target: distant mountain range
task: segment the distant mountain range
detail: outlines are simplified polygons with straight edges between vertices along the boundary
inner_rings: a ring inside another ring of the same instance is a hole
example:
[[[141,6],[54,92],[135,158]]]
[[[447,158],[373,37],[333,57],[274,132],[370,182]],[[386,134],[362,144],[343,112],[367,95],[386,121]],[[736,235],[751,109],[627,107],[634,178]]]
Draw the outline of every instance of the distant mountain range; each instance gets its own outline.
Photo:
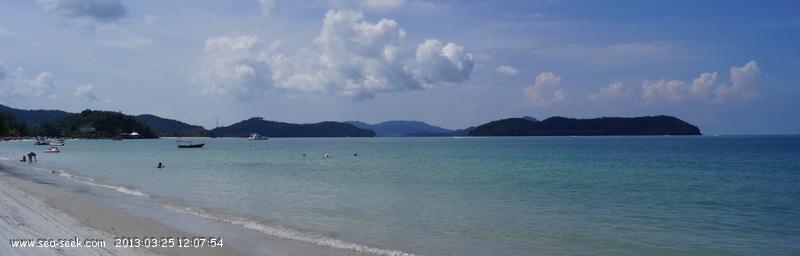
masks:
[[[347,121],[346,123],[353,125],[360,128],[373,130],[380,137],[442,137],[467,136],[474,127],[464,129],[454,130],[447,129],[432,125],[419,121],[389,121],[376,124],[368,124],[358,121]]]
[[[368,124],[358,121],[337,122],[329,121],[312,124],[295,124],[264,120],[258,116],[227,126],[207,130],[201,126],[188,124],[180,121],[163,118],[153,115],[140,115],[135,117],[147,125],[154,134],[164,137],[246,137],[255,132],[268,137],[415,137],[454,136],[542,136],[567,135],[700,135],[699,128],[675,117],[665,116],[623,118],[619,117],[609,117],[590,119],[579,119],[559,117],[552,117],[541,121],[532,117],[512,118],[494,121],[482,125],[456,130],[450,130],[418,121],[389,121],[377,124]],[[43,124],[56,122],[76,114],[55,110],[19,110],[0,105],[0,113],[10,113],[19,121],[24,121],[29,127],[38,127]]]

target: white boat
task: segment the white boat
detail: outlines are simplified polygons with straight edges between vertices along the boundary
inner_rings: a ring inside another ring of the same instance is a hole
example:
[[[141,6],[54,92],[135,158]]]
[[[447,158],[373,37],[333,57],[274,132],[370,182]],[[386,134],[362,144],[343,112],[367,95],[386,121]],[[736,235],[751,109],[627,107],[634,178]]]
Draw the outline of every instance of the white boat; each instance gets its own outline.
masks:
[[[45,153],[59,153],[60,151],[58,147],[53,146],[45,150]]]
[[[63,140],[58,140],[56,141],[50,141],[49,145],[52,146],[64,146],[65,144]]]
[[[249,138],[247,139],[250,140],[268,140],[268,137],[263,136],[257,133],[251,133]]]

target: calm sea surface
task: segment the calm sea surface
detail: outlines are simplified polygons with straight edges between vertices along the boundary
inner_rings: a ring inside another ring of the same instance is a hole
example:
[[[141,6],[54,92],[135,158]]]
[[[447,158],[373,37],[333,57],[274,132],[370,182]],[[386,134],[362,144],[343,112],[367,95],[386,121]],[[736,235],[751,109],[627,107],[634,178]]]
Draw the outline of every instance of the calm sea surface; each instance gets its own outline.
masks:
[[[344,138],[270,139],[265,141],[225,138],[194,138],[194,142],[208,144],[200,149],[177,149],[174,139],[112,141],[108,140],[67,141],[58,154],[42,152],[47,146],[34,146],[32,141],[0,143],[0,155],[7,166],[2,172],[88,194],[124,208],[153,207],[177,216],[206,219],[250,232],[329,247],[346,248],[372,254],[469,255],[800,255],[800,136],[667,136],[663,137],[522,137],[500,138]],[[37,152],[39,162],[31,164],[16,162],[29,151]],[[159,162],[167,167],[156,169]]]

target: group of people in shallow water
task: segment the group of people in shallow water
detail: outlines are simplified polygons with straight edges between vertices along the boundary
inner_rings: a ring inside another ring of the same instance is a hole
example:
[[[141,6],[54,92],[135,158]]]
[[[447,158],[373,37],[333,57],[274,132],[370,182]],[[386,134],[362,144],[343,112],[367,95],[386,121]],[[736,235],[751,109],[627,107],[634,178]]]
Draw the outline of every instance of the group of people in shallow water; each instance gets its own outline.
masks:
[[[36,161],[36,154],[33,152],[31,152],[27,154],[27,159],[25,154],[24,156],[23,154],[22,160],[19,161],[22,162],[31,162],[31,163]]]

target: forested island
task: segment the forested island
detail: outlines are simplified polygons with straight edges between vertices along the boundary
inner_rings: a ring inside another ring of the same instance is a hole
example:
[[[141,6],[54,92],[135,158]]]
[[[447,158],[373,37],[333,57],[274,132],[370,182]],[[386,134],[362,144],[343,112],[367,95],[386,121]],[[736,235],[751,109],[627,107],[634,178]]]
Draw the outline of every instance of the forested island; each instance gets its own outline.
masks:
[[[608,117],[589,119],[580,119],[560,117],[553,117],[540,121],[536,121],[520,118],[512,118],[495,121],[475,127],[468,136],[601,136],[624,135],[701,135],[699,128],[675,117],[662,115],[660,116],[653,116],[626,118],[618,117]]]
[[[456,130],[450,130],[417,121],[389,121],[372,125],[357,121],[340,122],[328,121],[310,124],[296,124],[265,120],[260,117],[255,117],[227,126],[219,127],[209,130],[199,126],[151,115],[132,116],[110,111],[85,110],[75,114],[57,110],[19,110],[0,105],[0,137],[8,138],[21,137],[65,137],[101,139],[108,138],[206,137],[247,137],[252,133],[258,133],[267,137],[442,137],[465,136],[597,136],[620,135],[701,135],[699,128],[680,119],[671,116],[619,117],[608,117],[589,119],[580,119],[561,117],[553,117],[540,121],[533,117],[511,118],[494,121],[479,126]]]
[[[295,124],[265,120],[259,117],[254,117],[229,126],[212,129],[211,132],[217,136],[224,137],[247,137],[251,133],[258,133],[263,136],[272,137],[376,137],[374,130],[362,129],[346,123],[328,121],[312,124]]]

